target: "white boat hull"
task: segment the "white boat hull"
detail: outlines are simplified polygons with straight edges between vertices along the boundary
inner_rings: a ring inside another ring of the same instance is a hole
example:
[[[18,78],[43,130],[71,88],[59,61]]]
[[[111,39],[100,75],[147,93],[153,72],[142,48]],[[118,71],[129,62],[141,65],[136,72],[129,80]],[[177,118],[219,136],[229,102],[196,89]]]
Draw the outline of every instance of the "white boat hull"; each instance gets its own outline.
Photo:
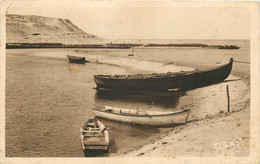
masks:
[[[103,110],[95,109],[93,109],[93,111],[97,117],[125,123],[141,125],[152,126],[168,126],[172,125],[185,124],[187,121],[190,110],[185,110],[180,112],[172,113],[164,113],[158,114],[160,113],[152,114],[137,114],[141,111],[135,110],[133,110],[121,109],[121,112],[116,113],[108,112],[107,109]]]
[[[87,134],[86,135],[86,130],[84,128],[85,124],[83,124],[80,130],[81,141],[82,145],[82,149],[85,150],[106,150],[108,149],[109,141],[109,135],[107,130],[106,130],[104,125],[99,121],[98,120],[98,124],[99,124],[101,129],[104,129],[103,131],[102,130],[103,135],[102,139],[98,139],[97,136],[95,138],[94,136],[89,138],[85,138]],[[94,133],[94,135],[98,135],[97,131],[90,131],[87,133]]]

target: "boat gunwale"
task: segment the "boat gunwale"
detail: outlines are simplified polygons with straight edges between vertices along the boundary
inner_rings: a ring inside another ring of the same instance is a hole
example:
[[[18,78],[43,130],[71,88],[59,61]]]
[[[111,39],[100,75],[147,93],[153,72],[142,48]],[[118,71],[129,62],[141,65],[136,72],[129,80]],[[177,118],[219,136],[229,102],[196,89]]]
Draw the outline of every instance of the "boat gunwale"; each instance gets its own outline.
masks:
[[[233,60],[228,63],[220,66],[218,66],[211,68],[199,70],[185,71],[178,72],[162,73],[144,74],[125,75],[94,75],[94,78],[101,79],[122,80],[135,80],[148,79],[169,78],[173,78],[181,76],[188,76],[193,74],[202,73],[213,71],[224,68],[228,66],[233,63]]]
[[[138,125],[152,127],[169,127],[177,125],[183,125],[187,123],[188,117],[187,115],[186,120],[185,122],[176,122],[172,123],[174,122],[166,123],[161,122],[159,123],[148,123],[132,122],[124,122],[117,120],[113,120],[109,118],[99,117],[101,118],[105,120],[110,120],[121,123],[125,124]],[[96,116],[98,117],[100,116]]]
[[[83,131],[87,129],[84,128],[84,125],[88,125],[86,123],[90,120],[85,121],[83,124],[82,124],[80,129],[81,131],[80,130],[81,134],[86,133]],[[98,120],[96,121],[101,124],[105,127],[105,125],[101,122]],[[99,129],[101,128],[93,128],[95,129]],[[101,130],[99,131],[102,132]],[[90,130],[89,132],[91,132]]]
[[[124,116],[139,117],[154,117],[167,116],[179,114],[188,112],[188,116],[190,112],[190,109],[186,109],[182,111],[171,113],[169,113],[161,115],[158,114],[154,115],[148,115],[150,114],[144,115],[136,115],[125,113],[117,113],[109,112],[98,109],[92,108],[92,110],[93,110],[106,113],[111,114]]]
[[[105,145],[97,145],[93,144],[93,145],[88,144],[84,144],[84,146],[97,146],[97,147],[101,146],[99,147],[104,146],[109,146],[104,144]]]
[[[98,131],[104,134],[103,138],[105,139],[105,143],[106,141],[107,143],[106,145],[102,144],[103,145],[99,144],[101,145],[89,145],[84,143],[84,139],[86,139],[84,135],[85,132],[83,131],[87,129],[83,128],[84,124],[85,126],[86,124],[88,121],[88,120],[82,124],[80,130],[81,142],[83,151],[84,150],[95,150],[93,149],[88,149],[85,147],[90,146],[95,146],[100,147],[104,146],[108,147],[109,145],[109,136],[108,131],[109,130],[105,129],[102,131]],[[97,120],[97,121],[105,127],[105,126],[101,121]],[[108,140],[107,142],[106,140],[106,136],[105,132],[107,132]],[[104,150],[102,149],[94,149],[97,150]]]
[[[76,59],[80,59],[85,58],[87,57],[83,57],[77,56],[67,55],[67,58]]]

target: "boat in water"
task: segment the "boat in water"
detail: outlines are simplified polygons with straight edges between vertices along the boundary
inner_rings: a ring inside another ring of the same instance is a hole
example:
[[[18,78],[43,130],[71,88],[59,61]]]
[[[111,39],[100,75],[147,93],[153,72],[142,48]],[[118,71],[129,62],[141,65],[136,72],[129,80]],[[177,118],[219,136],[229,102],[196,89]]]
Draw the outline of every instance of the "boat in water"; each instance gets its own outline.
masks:
[[[127,55],[129,56],[134,56],[133,52],[133,48],[132,50],[132,53],[130,54]]]
[[[97,117],[114,121],[131,124],[149,126],[171,126],[175,125],[184,124],[186,123],[190,112],[190,108],[182,111],[176,112],[165,112],[151,111],[147,111],[135,109],[128,109],[105,106],[105,109],[96,109],[92,108],[92,111],[95,113],[96,117]]]
[[[208,69],[202,70],[187,71],[175,72],[159,73],[147,74],[125,75],[94,75],[94,79],[97,86],[97,89],[102,88],[106,89],[127,90],[138,90],[161,91],[167,91],[171,89],[176,89],[187,90],[205,86],[218,83],[223,81],[230,75],[232,68],[233,58],[231,58],[229,63],[223,65]]]
[[[109,142],[109,135],[107,130],[105,126],[99,121],[94,117],[92,118],[91,118],[83,124],[81,128],[80,127],[80,132],[81,140],[83,151],[92,150],[102,150],[106,151],[108,150]]]
[[[86,57],[81,57],[75,56],[67,55],[67,57],[70,63],[76,63],[81,64],[85,64],[85,62],[89,62],[84,58]]]
[[[226,45],[224,46],[219,46],[218,49],[238,49],[241,48],[235,45]]]

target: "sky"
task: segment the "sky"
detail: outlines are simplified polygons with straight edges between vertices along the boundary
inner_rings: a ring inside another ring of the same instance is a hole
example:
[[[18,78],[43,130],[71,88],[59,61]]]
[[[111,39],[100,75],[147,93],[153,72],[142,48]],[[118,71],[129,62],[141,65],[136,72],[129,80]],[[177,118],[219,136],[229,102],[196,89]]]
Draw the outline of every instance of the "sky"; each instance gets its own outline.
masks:
[[[13,2],[8,9],[7,13],[12,14],[33,15],[37,15],[56,18],[64,18],[69,19],[76,25],[86,32],[107,39],[250,39],[250,9],[243,6],[245,5],[230,3],[183,3],[161,2],[117,2],[113,1],[109,2],[96,2],[91,1],[86,4],[86,1],[80,0],[75,3],[59,0],[61,1],[13,1]]]

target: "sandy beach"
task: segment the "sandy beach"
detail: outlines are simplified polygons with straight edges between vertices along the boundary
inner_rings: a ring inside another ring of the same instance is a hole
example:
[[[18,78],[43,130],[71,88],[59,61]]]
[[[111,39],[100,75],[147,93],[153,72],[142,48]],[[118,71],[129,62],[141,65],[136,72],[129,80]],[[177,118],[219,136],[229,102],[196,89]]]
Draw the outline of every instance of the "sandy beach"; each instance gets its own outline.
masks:
[[[240,63],[234,62],[232,71],[230,76],[222,83],[187,91],[185,96],[181,97],[178,104],[175,108],[178,109],[190,108],[191,112],[189,118],[190,122],[184,125],[171,128],[163,129],[165,133],[152,138],[149,143],[135,147],[118,154],[117,156],[124,157],[146,157],[150,156],[155,157],[193,157],[240,156],[248,156],[250,153],[250,64]],[[202,69],[221,64],[227,63],[231,57],[236,61],[250,62],[250,54],[242,49],[239,54],[235,51],[221,51],[227,55],[211,54],[208,58],[209,52],[195,55],[191,51],[187,51],[181,54],[168,54],[161,57],[161,53],[153,53],[157,55],[139,55],[137,48],[136,55],[132,58],[122,56],[119,59],[118,55],[111,55],[107,60],[107,56],[98,60],[109,63],[111,61],[119,63],[123,66],[132,68],[136,66],[132,61],[144,61],[146,67],[142,70],[149,70],[149,66],[148,62],[156,62],[162,63],[161,67],[156,67],[157,72],[167,71],[167,68],[163,67],[169,63],[174,63],[174,65],[182,66],[185,68]],[[226,86],[229,85],[230,105],[230,114],[227,110],[227,93]],[[154,71],[154,67],[150,66],[150,71]],[[118,59],[113,60],[114,56]],[[144,51],[140,49],[140,53]]]
[[[189,91],[180,99],[176,108],[184,108],[188,107],[192,109],[189,119],[191,121],[185,125],[175,127],[167,130],[166,134],[160,136],[154,140],[150,140],[149,144],[143,145],[131,150],[131,151],[122,153],[118,156],[145,157],[149,156],[166,157],[203,157],[230,156],[248,156],[250,152],[250,77],[250,65],[246,64],[234,63],[231,75],[222,83]],[[165,63],[168,61],[174,61],[174,65],[188,66],[197,69],[202,69],[214,64],[218,61],[222,64],[228,61],[228,57],[232,57],[236,60],[249,62],[249,54],[244,54],[240,56],[231,55],[220,57],[217,55],[212,55],[208,58],[202,55],[197,55],[194,57],[188,54],[184,55],[166,56],[164,58],[154,57],[152,61],[156,60]],[[227,112],[227,95],[226,86],[229,85],[230,103],[230,113]]]

